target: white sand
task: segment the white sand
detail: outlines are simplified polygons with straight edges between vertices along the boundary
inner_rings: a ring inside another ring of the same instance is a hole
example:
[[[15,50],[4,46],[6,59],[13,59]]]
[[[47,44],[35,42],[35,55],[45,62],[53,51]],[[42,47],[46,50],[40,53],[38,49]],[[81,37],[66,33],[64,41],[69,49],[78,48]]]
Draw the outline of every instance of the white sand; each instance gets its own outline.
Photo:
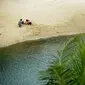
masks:
[[[28,40],[32,40],[42,38],[55,36],[62,35],[68,35],[72,34],[85,33],[85,0],[52,0],[1,0],[0,3],[0,47],[6,46],[20,42],[22,42]],[[22,28],[19,28],[17,25],[18,21],[20,18],[24,19],[28,18],[33,21],[33,25],[29,25],[27,26],[23,25]]]

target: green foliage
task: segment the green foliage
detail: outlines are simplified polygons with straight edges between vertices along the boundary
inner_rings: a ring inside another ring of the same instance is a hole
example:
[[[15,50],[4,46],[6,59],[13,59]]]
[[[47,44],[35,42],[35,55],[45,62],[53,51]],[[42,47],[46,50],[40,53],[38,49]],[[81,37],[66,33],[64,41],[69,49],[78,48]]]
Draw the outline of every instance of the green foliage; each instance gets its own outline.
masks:
[[[46,71],[42,71],[41,74],[40,78],[42,79],[40,80],[43,80],[44,85],[85,85],[85,34],[81,34],[83,35],[79,35],[74,38],[73,38],[66,43],[64,47],[60,53],[59,54],[58,52],[59,56],[58,55],[54,61],[53,59],[53,61],[49,67]]]

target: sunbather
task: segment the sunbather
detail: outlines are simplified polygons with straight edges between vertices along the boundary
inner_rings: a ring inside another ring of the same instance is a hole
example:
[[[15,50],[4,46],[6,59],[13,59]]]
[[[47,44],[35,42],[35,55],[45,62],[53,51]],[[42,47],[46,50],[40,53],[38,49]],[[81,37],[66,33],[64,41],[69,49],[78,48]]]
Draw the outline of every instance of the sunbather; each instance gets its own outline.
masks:
[[[32,22],[31,24],[30,20],[26,19],[26,20],[25,24],[29,25],[30,24],[31,26]]]

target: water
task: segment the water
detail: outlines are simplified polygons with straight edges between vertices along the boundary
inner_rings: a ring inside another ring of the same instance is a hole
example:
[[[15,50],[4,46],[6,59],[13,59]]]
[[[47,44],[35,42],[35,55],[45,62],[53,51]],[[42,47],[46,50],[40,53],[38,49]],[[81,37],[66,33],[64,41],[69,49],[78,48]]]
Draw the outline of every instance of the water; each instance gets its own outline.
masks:
[[[41,83],[41,81],[39,79],[39,71],[46,69],[47,69],[48,66],[51,61],[54,57],[55,56],[57,56],[57,51],[61,49],[63,46],[65,41],[66,41],[70,38],[65,36],[64,36],[62,37],[52,38],[44,40],[35,41],[20,43],[7,47],[3,48],[0,49],[0,61],[1,59],[0,64],[0,85],[40,85]]]

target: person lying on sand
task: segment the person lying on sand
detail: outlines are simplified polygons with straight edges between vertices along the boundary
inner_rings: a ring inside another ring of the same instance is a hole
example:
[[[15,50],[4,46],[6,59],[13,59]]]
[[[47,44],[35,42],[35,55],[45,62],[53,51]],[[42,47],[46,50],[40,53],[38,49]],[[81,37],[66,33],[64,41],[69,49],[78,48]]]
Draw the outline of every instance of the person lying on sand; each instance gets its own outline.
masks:
[[[25,24],[29,25],[33,24],[29,21],[31,20],[26,19],[26,20]]]
[[[26,19],[25,24],[24,21],[23,22],[21,18],[19,22],[18,21],[18,26],[21,27],[22,27],[22,24],[31,25],[33,23],[29,21],[31,20]]]

